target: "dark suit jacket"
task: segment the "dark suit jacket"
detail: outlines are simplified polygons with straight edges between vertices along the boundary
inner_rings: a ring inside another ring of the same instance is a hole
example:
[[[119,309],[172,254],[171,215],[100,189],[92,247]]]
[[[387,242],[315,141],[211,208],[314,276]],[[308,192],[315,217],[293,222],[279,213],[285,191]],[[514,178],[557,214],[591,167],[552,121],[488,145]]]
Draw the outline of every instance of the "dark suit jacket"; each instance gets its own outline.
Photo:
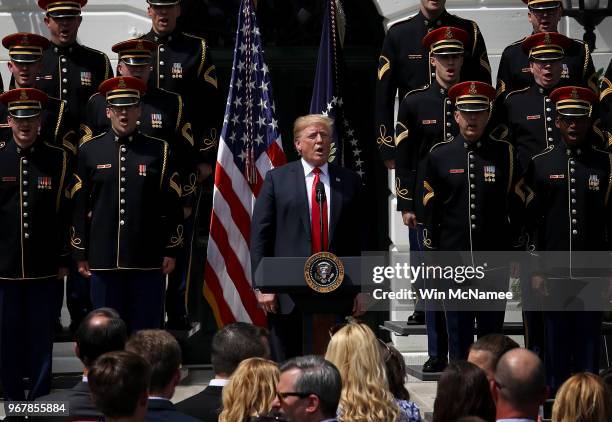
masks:
[[[166,421],[173,422],[200,422],[200,420],[179,411],[170,400],[163,400],[157,399],[153,400],[149,399],[147,413],[145,416],[145,422],[162,422]]]
[[[37,402],[62,401],[69,401],[69,409],[71,417],[79,416],[86,417],[97,417],[104,418],[101,412],[97,410],[93,403],[88,385],[88,383],[81,381],[70,389],[59,391],[36,399]],[[38,417],[33,419],[37,421],[55,421],[64,420],[67,418],[55,417]]]
[[[221,412],[222,402],[222,393],[223,387],[219,386],[208,386],[201,392],[176,404],[176,410],[182,413],[192,416],[201,420],[204,422],[217,422],[219,413]]]
[[[251,227],[251,250],[252,270],[254,274],[262,257],[307,257],[311,255],[311,222],[303,166],[300,159],[268,172],[254,208]],[[361,252],[362,240],[359,215],[361,211],[361,181],[358,175],[351,170],[330,164],[329,169],[330,188],[329,251],[340,257],[345,256],[359,256]],[[346,298],[344,306],[334,306],[334,312],[340,314],[347,311],[340,309],[352,306],[352,298]],[[340,289],[333,293],[322,295],[330,299],[337,291],[341,296]]]

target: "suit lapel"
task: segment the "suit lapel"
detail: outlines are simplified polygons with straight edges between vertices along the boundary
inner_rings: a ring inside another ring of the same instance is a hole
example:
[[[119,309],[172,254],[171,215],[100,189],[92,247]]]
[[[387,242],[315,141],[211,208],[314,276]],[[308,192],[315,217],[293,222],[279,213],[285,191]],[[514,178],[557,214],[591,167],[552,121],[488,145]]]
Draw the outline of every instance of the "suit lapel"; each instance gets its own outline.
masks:
[[[340,176],[336,170],[335,166],[330,164],[328,167],[329,168],[330,184],[331,193],[330,214],[329,241],[329,247],[333,244],[335,229],[338,223],[340,217],[342,204],[342,181]]]
[[[293,171],[295,175],[295,185],[297,188],[293,190],[296,196],[297,211],[304,227],[309,243],[309,250],[311,241],[310,237],[311,231],[311,227],[308,203],[308,194],[306,191],[306,187],[303,167],[300,159],[294,164]]]

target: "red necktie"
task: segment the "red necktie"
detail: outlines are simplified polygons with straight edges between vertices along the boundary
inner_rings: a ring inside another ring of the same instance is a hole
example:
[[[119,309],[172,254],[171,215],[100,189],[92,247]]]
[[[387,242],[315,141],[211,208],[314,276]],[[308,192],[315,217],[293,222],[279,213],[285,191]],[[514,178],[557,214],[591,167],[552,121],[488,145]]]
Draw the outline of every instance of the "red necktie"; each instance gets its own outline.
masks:
[[[312,205],[311,218],[311,227],[312,245],[311,249],[312,253],[320,252],[320,251],[328,249],[328,216],[326,202],[322,202],[323,210],[323,249],[321,245],[320,206],[316,199],[316,187],[320,180],[320,175],[321,171],[320,168],[313,168],[314,178],[311,193],[311,201]]]

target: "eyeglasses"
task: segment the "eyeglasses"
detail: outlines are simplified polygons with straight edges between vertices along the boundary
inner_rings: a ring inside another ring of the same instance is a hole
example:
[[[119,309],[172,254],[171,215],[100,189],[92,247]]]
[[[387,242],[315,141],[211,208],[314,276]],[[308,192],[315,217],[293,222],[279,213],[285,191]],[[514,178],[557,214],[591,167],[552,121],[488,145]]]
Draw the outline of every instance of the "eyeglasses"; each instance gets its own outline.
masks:
[[[312,394],[314,394],[315,393],[301,392],[278,392],[277,390],[276,394],[281,401],[283,401],[288,397],[293,396],[298,397],[303,399],[308,397]]]

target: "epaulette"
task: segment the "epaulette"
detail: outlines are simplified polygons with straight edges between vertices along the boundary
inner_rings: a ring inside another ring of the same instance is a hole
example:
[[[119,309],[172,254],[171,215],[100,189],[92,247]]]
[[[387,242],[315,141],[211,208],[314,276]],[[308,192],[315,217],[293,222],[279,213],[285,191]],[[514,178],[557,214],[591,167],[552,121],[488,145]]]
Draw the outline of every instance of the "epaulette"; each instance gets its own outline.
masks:
[[[511,46],[513,46],[518,44],[522,44],[522,42],[528,37],[526,36],[521,39],[514,42],[513,42],[506,47],[507,48]]]
[[[108,133],[108,131],[92,137],[84,137],[79,140],[79,144],[78,147],[79,149],[89,142],[97,139],[100,138]]]
[[[92,100],[95,96],[100,95],[100,93],[98,92],[96,92],[90,96],[87,101],[88,102]]]
[[[206,39],[202,37],[192,34],[184,32],[182,32],[182,36],[183,35],[187,37],[193,38],[199,41],[204,41],[206,44]]]
[[[83,45],[79,44],[81,47],[92,52],[102,56],[105,57],[105,61],[107,59],[107,55],[103,52],[99,50],[94,49]]]
[[[504,101],[508,99],[511,95],[525,91],[529,89],[530,87],[528,86],[523,88],[515,90],[509,92],[504,99]]]
[[[510,143],[504,139],[507,137],[509,131],[507,126],[502,123],[498,125],[493,129],[492,129],[488,136],[491,140],[496,141]]]
[[[147,135],[141,132],[140,134],[144,137],[154,141],[163,142],[161,143],[167,144],[167,141],[163,140],[163,139]]]
[[[421,92],[429,88],[430,86],[431,85],[427,84],[420,88],[416,88],[406,93],[403,99],[414,93]]]

